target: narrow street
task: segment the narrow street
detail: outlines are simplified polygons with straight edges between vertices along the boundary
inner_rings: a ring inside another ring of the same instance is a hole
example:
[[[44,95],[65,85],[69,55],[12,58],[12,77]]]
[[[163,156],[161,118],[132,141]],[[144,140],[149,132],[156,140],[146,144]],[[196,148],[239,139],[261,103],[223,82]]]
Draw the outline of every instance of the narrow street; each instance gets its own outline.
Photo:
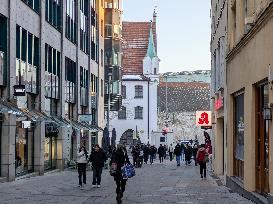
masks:
[[[138,203],[160,203],[164,204],[168,203],[209,204],[224,204],[228,203],[237,204],[247,204],[251,202],[234,193],[230,192],[226,187],[217,185],[214,179],[210,177],[206,180],[200,180],[198,172],[199,168],[192,166],[184,166],[177,168],[176,163],[167,161],[163,164],[159,164],[157,160],[153,165],[145,165],[140,169],[136,169],[136,176],[128,181],[124,198],[122,202],[127,204]],[[87,184],[84,190],[80,190],[77,186],[77,172],[68,170],[68,171],[49,173],[43,176],[19,180],[9,183],[4,183],[0,184],[0,190],[1,204],[11,203],[30,204],[55,203],[74,204],[100,204],[115,203],[115,184],[112,178],[106,169],[103,173],[102,186],[100,189],[92,188],[91,182],[92,172],[87,172]]]

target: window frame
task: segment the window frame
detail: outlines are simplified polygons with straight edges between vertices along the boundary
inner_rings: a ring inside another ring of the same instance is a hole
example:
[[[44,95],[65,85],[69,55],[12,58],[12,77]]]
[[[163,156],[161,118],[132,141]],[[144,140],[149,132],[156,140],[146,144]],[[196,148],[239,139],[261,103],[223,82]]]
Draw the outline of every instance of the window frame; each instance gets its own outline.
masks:
[[[141,85],[135,85],[135,98],[143,98],[143,86]]]
[[[139,106],[136,106],[135,109],[135,119],[143,119],[143,107]]]
[[[127,110],[126,112],[127,108],[124,106],[122,106],[120,110],[118,112],[118,119],[121,120],[126,120],[127,118]]]

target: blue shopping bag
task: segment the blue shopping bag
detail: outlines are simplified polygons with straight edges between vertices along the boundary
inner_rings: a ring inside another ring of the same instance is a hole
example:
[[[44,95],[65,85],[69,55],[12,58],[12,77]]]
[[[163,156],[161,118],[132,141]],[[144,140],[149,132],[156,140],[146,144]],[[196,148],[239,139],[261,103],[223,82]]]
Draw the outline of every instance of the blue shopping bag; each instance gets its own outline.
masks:
[[[133,178],[131,177],[135,176],[135,170],[133,165],[131,164],[126,164],[126,165],[122,167],[122,176],[124,179]]]

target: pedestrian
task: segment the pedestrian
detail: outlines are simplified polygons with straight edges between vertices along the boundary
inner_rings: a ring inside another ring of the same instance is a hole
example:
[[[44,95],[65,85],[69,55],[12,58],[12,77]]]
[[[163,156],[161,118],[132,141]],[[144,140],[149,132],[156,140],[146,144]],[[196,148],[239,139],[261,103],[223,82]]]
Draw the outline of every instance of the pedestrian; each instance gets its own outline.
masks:
[[[181,147],[179,143],[177,143],[176,147],[175,145],[174,153],[176,156],[177,166],[180,166],[180,162],[181,152]]]
[[[184,155],[185,146],[182,142],[181,144],[181,160],[184,161],[185,161],[185,153]]]
[[[164,159],[166,159],[167,155],[167,153],[168,149],[166,145],[164,145]]]
[[[138,147],[134,146],[133,145],[131,153],[132,155],[133,160],[133,164],[136,168],[137,164],[137,148]]]
[[[149,146],[145,145],[143,149],[144,157],[144,163],[147,164],[149,155],[150,154],[149,150]]]
[[[162,145],[161,143],[158,149],[159,159],[161,164],[163,162],[164,156],[165,151],[163,146]]]
[[[172,145],[172,144],[170,144],[169,151],[170,162],[171,160],[172,162],[174,149]]]
[[[156,154],[156,149],[154,145],[153,144],[150,148],[150,152],[149,150],[150,154],[150,164],[153,164],[153,161]]]
[[[191,161],[192,154],[192,150],[190,146],[188,145],[190,144],[186,144],[185,150],[184,151],[185,155],[185,159],[186,165],[190,165]]]
[[[193,155],[195,163],[195,165],[196,167],[198,162],[197,161],[197,156],[198,146],[196,143],[193,148]]]
[[[89,161],[92,163],[93,177],[92,187],[94,188],[95,187],[100,188],[101,186],[101,178],[102,170],[104,166],[105,161],[106,163],[107,158],[104,152],[97,143],[94,148],[94,151],[90,154]]]
[[[117,149],[113,154],[110,162],[111,166],[114,162],[116,166],[116,172],[114,175],[114,179],[116,183],[116,192],[117,196],[116,199],[118,204],[121,204],[122,202],[122,198],[124,193],[127,180],[128,179],[124,179],[122,175],[122,171],[121,168],[126,164],[130,164],[129,158],[128,157],[127,152],[125,152],[123,147],[120,145],[118,145]]]
[[[202,179],[203,177],[206,178],[206,164],[208,156],[208,153],[205,148],[205,144],[201,144],[201,146],[198,151],[197,154],[197,159],[200,166],[200,173]]]
[[[83,146],[81,147],[80,147],[77,153],[77,164],[78,170],[79,184],[79,188],[80,186],[82,190],[83,188],[83,184],[86,184],[86,168],[88,161],[88,153],[85,147]]]

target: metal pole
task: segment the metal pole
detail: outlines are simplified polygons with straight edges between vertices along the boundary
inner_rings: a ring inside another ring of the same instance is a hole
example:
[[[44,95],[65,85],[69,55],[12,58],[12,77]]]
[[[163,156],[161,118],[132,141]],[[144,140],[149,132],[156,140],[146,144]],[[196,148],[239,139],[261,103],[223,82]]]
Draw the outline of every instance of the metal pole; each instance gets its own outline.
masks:
[[[107,125],[108,133],[110,136],[110,128],[109,130],[110,126],[110,100],[111,102],[110,93],[110,87],[111,75],[109,75],[108,82],[108,91],[107,89],[108,95],[108,105],[107,110],[108,108],[107,113]],[[111,144],[111,139],[109,142],[110,146]]]
[[[167,91],[168,93],[167,86],[167,76],[166,74],[165,88],[165,97],[166,95],[165,100],[165,104],[166,116],[167,119],[168,108],[167,103],[168,102],[168,98],[167,93],[168,95]]]

